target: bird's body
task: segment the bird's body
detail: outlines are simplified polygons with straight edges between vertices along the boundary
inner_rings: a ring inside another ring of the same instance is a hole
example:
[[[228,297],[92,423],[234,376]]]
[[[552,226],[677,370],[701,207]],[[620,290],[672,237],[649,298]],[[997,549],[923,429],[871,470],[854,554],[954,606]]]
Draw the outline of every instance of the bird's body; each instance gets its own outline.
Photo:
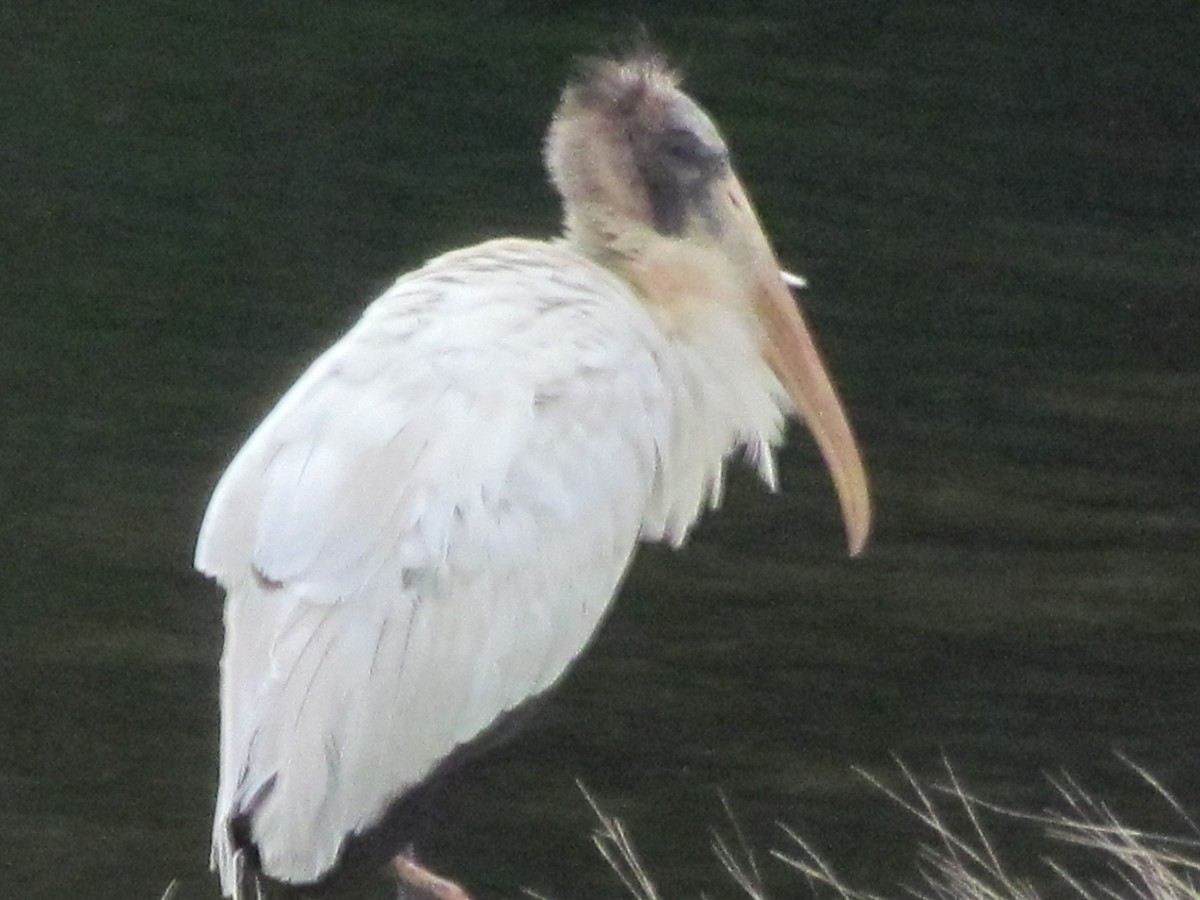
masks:
[[[639,539],[681,542],[705,505],[719,499],[725,459],[741,446],[773,487],[772,446],[797,398],[762,314],[744,301],[747,285],[738,269],[658,222],[613,230],[611,210],[570,223],[588,207],[572,203],[551,136],[550,164],[568,205],[568,237],[551,243],[504,239],[446,254],[398,280],[291,388],[239,452],[215,490],[200,532],[195,562],[227,589],[219,786],[212,854],[227,896],[238,891],[238,856],[249,847],[265,876],[295,885],[321,880],[335,867],[348,839],[375,826],[388,808],[501,717],[552,686],[592,636],[615,594]],[[834,398],[830,422],[813,423],[823,450],[837,461],[849,437]],[[639,77],[656,88],[670,77],[657,62],[645,61]],[[850,488],[837,481],[845,508],[856,502],[858,469]],[[818,392],[823,418],[834,395]]]
[[[446,753],[480,733],[496,716],[549,687],[588,641],[614,594],[639,537],[682,539],[707,498],[717,496],[725,453],[747,443],[769,474],[770,442],[777,437],[786,400],[758,353],[752,337],[710,306],[710,321],[693,321],[688,334],[667,334],[622,281],[565,246],[507,239],[452,253],[403,278],[369,308],[358,324],[311,367],[249,440],[218,485],[202,528],[196,563],[227,586],[229,647],[224,664],[222,771],[218,822],[271,778],[279,777],[255,811],[255,840],[266,871],[310,881],[332,866],[344,836],[369,826],[393,798],[421,780]]]

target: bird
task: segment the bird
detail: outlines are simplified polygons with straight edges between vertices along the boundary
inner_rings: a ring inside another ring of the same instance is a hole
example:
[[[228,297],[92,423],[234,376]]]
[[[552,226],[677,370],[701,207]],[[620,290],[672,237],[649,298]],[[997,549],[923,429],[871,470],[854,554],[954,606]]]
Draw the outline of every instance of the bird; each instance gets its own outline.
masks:
[[[302,374],[251,434],[216,483],[198,532],[194,566],[223,587],[225,640],[220,667],[219,775],[210,858],[226,897],[247,896],[260,885],[320,886],[388,825],[394,832],[372,844],[403,882],[445,898],[466,898],[465,889],[423,867],[409,849],[426,791],[559,682],[607,614],[640,542],[682,545],[703,511],[720,503],[726,465],[740,455],[776,490],[775,453],[789,416],[799,416],[815,440],[835,486],[851,556],[863,550],[870,529],[871,505],[864,463],[844,410],[791,289],[805,283],[782,269],[736,172],[721,132],[658,50],[643,49],[580,62],[564,88],[543,143],[544,162],[563,209],[563,230],[552,239],[499,238],[437,256],[399,278]]]

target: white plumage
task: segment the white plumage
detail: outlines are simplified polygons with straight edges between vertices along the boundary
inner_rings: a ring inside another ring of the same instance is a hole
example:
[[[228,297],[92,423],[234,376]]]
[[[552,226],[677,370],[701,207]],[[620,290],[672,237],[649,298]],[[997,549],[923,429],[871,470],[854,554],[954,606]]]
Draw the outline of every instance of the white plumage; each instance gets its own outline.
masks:
[[[353,329],[313,364],[250,438],[219,483],[201,529],[195,564],[227,587],[229,646],[224,663],[221,785],[214,845],[221,872],[232,872],[224,820],[272,777],[277,779],[255,815],[254,834],[266,872],[286,881],[311,882],[333,865],[344,836],[372,824],[390,801],[503,712],[551,685],[587,642],[608,606],[640,535],[681,542],[705,501],[719,492],[722,460],[739,443],[750,446],[767,474],[786,399],[748,331],[717,305],[685,335],[668,336],[623,282],[566,246],[507,240],[447,254],[402,279],[372,305]]]
[[[837,401],[826,382],[809,398],[807,380],[825,377],[770,254],[727,163],[712,165],[712,208],[689,183],[665,199],[630,176],[622,198],[611,184],[583,185],[598,166],[571,143],[572,110],[607,110],[607,91],[670,101],[667,119],[689,124],[710,150],[717,133],[654,57],[599,68],[564,101],[547,154],[568,208],[569,236],[554,243],[505,239],[446,254],[398,280],[294,385],[252,435],[219,481],[201,527],[195,564],[227,590],[219,789],[213,835],[213,863],[229,897],[240,889],[231,819],[244,817],[264,875],[296,885],[320,880],[334,868],[347,838],[374,826],[390,804],[422,781],[451,751],[480,734],[502,714],[550,687],[587,643],[609,606],[640,538],[681,542],[705,505],[719,499],[724,460],[742,446],[773,487],[772,446],[794,401],[812,404],[813,428],[834,472],[855,547],[865,538],[865,480]],[[693,232],[672,233],[674,203],[700,214]],[[613,180],[626,147],[614,144],[604,181]],[[761,293],[782,310],[763,310],[745,298]]]

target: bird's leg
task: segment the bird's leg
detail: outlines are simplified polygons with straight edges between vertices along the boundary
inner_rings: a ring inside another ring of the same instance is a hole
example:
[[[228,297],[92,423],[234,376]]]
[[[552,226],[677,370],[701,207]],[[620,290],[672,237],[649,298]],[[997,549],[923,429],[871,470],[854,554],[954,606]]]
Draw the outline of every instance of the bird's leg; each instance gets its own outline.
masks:
[[[417,863],[410,854],[400,854],[392,859],[392,868],[403,883],[439,900],[472,900],[469,894],[456,883],[439,876]]]

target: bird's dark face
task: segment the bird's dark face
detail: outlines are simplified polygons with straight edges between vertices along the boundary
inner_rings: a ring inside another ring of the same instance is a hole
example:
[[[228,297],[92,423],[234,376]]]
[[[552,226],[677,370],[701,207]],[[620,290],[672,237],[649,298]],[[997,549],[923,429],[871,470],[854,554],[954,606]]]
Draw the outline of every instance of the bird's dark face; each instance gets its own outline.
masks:
[[[713,204],[714,185],[729,172],[729,154],[715,127],[704,112],[687,97],[680,95],[651,122],[632,122],[626,131],[630,154],[640,182],[645,192],[651,223],[656,231],[665,236],[680,237],[691,220],[697,219],[719,237],[722,224]]]

